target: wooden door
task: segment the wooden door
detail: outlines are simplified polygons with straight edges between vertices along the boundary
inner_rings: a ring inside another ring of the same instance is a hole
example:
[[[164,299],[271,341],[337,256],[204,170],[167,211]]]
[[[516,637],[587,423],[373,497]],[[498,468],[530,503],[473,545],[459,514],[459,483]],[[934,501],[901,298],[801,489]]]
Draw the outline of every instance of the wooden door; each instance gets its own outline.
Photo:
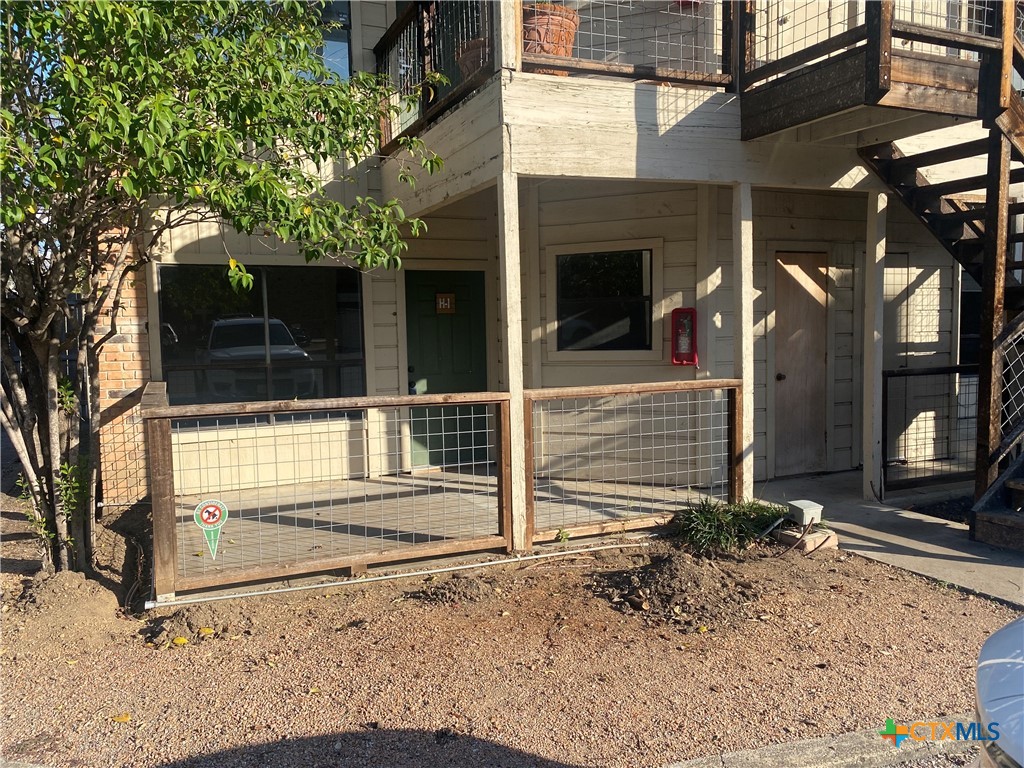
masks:
[[[405,271],[409,393],[416,394],[485,391],[487,387],[484,282],[484,273],[472,271]],[[415,467],[464,465],[487,460],[486,406],[411,408],[412,430],[412,462]]]
[[[781,476],[823,471],[826,467],[826,384],[827,320],[826,253],[777,253],[775,288],[775,475]]]

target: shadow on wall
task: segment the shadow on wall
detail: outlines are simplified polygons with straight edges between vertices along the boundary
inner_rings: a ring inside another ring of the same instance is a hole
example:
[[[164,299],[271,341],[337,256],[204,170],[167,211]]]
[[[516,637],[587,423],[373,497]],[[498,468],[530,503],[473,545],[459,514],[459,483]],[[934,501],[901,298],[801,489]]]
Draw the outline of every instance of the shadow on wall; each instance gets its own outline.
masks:
[[[449,768],[582,768],[570,764],[551,760],[504,746],[457,733],[446,727],[434,732],[414,730],[378,730],[372,722],[359,732],[344,732],[310,738],[287,740],[232,749],[163,764],[159,768],[284,768],[299,766],[306,768],[341,768],[371,766],[386,766],[390,768],[420,768],[424,766],[445,766]]]

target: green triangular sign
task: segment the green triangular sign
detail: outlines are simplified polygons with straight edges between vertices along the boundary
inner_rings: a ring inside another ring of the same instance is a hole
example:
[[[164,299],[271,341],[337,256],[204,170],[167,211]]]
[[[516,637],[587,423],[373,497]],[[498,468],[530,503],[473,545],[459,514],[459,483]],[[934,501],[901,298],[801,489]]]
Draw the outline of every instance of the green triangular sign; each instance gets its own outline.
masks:
[[[197,505],[194,514],[194,519],[197,526],[202,530],[212,557],[216,559],[221,529],[228,518],[228,510],[225,504],[216,500],[206,500]]]

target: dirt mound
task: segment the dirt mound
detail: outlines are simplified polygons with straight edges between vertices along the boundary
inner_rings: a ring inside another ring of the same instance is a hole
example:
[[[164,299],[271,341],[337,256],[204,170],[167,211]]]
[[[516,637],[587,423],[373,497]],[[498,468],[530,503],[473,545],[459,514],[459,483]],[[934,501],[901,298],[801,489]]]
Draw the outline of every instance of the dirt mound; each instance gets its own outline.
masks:
[[[220,605],[213,603],[193,605],[177,609],[166,615],[153,617],[141,633],[146,642],[159,646],[171,643],[181,644],[180,637],[190,642],[215,638],[237,636],[251,633],[253,622],[237,605]]]
[[[684,632],[705,632],[736,623],[754,615],[751,605],[759,599],[761,593],[752,583],[735,577],[712,560],[696,558],[681,550],[674,550],[638,568],[599,575],[594,584],[595,592],[611,601],[614,606],[626,613],[639,615],[649,622],[668,622]]]
[[[132,630],[132,623],[121,618],[117,597],[97,582],[88,579],[81,573],[63,571],[51,576],[39,575],[28,583],[18,600],[6,606],[5,631],[17,633],[15,642],[25,650],[40,642],[64,641],[86,647],[98,647],[107,643],[113,638]]]
[[[462,603],[475,603],[501,594],[502,590],[493,579],[484,579],[477,575],[463,574],[457,574],[449,578],[432,581],[424,588],[410,594],[410,597],[429,603],[450,605]]]

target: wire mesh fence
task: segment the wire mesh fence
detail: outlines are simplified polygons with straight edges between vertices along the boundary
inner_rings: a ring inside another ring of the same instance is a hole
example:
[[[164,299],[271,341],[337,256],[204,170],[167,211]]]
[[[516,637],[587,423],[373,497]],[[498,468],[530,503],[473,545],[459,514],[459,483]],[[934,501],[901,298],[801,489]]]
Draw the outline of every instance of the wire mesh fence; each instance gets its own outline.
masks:
[[[393,398],[395,406],[361,398],[318,402],[305,409],[301,402],[261,403],[254,414],[252,405],[216,412],[215,405],[165,409],[171,530],[161,530],[155,514],[153,535],[174,540],[173,581],[178,591],[292,573],[309,573],[369,562],[384,562],[502,546],[504,533],[499,423],[508,400],[481,394],[479,398],[444,404],[436,397]],[[213,543],[208,529],[196,520],[204,508],[215,503],[225,510]]]
[[[803,2],[793,2],[789,0],[775,0],[768,2],[755,4],[752,30],[754,45],[753,67],[774,62],[826,41],[865,23],[865,7],[863,2],[849,2],[845,0],[810,0]],[[839,49],[829,54],[837,53],[844,49]]]
[[[964,32],[985,35],[994,35],[996,22],[990,3],[986,0],[895,0],[893,14],[896,21],[942,30]]]
[[[684,0],[672,2],[641,2],[637,0],[598,0],[594,2],[578,3],[561,11],[558,23],[554,25],[545,18],[549,11],[545,4],[524,4],[524,53],[556,54],[589,61],[684,72],[723,73],[723,30],[724,4]],[[559,31],[549,33],[557,26]]]
[[[976,422],[978,391],[978,367],[974,365],[937,368],[888,370],[883,372],[883,485],[886,490],[948,481],[970,475],[974,469],[976,445]]]
[[[732,495],[733,477],[732,447],[736,386],[710,381],[704,387],[680,389],[668,383],[662,391],[615,391],[615,387],[590,387],[571,390],[533,390],[527,394],[528,416],[532,430],[532,525],[536,537],[541,539],[586,529],[607,530],[643,519],[659,520],[706,498],[727,499]]]

